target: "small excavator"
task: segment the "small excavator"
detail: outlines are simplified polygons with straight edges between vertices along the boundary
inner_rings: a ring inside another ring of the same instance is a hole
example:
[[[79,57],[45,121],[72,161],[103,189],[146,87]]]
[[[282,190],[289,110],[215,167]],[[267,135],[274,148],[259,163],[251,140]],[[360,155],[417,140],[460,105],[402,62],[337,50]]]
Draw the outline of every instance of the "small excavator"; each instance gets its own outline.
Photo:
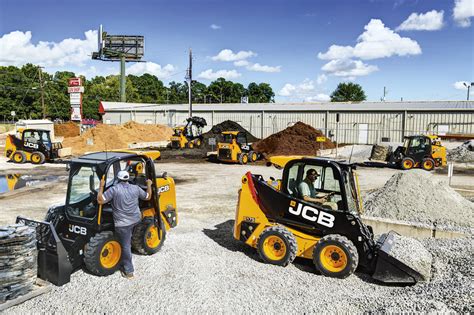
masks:
[[[187,123],[185,126],[177,126],[173,128],[173,134],[170,139],[171,143],[171,148],[175,149],[192,148],[197,147],[197,148],[201,147],[203,140],[202,133],[202,129],[208,124],[204,118],[194,116],[186,119]]]
[[[159,251],[163,245],[168,230],[177,226],[178,220],[176,205],[175,181],[164,172],[157,177],[153,160],[160,156],[158,151],[138,151],[119,150],[111,152],[99,152],[87,154],[72,160],[69,166],[69,178],[65,204],[51,207],[48,211],[44,222],[18,217],[16,221],[37,228],[38,264],[38,277],[59,286],[69,283],[72,272],[84,268],[96,276],[108,276],[119,269],[121,258],[121,245],[114,231],[113,210],[111,204],[99,205],[97,199],[100,180],[105,179],[105,191],[117,183],[116,175],[121,170],[127,170],[130,175],[129,181],[145,189],[147,179],[152,179],[152,198],[148,201],[140,201],[139,205],[142,215],[142,220],[134,229],[132,236],[132,249],[139,254],[150,255]]]
[[[275,156],[269,158],[268,164],[283,170],[282,178],[277,180],[271,178],[267,181],[262,176],[247,172],[242,178],[242,184],[239,194],[233,233],[234,238],[256,249],[262,260],[267,263],[286,267],[297,257],[312,260],[317,270],[324,276],[339,278],[348,277],[358,268],[370,274],[376,280],[384,283],[411,284],[429,279],[424,270],[419,270],[418,265],[431,266],[431,259],[420,264],[411,263],[394,257],[398,252],[396,248],[398,234],[391,232],[382,235],[379,240],[375,241],[372,227],[363,223],[359,214],[362,208],[354,164],[322,158],[297,156]],[[317,191],[331,196],[330,201],[320,204],[306,201],[302,198],[299,185],[304,179],[305,174],[312,169],[316,170],[320,176],[315,184]],[[420,243],[419,253],[413,251],[414,261],[420,262],[425,256],[417,254],[426,251]]]

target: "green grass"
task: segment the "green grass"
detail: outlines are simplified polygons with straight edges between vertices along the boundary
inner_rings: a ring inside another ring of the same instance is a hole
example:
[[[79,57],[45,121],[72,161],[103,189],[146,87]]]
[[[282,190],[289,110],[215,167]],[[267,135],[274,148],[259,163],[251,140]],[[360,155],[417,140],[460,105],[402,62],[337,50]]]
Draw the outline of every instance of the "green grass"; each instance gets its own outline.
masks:
[[[2,133],[10,131],[14,129],[15,127],[15,125],[13,124],[0,124],[0,133]]]

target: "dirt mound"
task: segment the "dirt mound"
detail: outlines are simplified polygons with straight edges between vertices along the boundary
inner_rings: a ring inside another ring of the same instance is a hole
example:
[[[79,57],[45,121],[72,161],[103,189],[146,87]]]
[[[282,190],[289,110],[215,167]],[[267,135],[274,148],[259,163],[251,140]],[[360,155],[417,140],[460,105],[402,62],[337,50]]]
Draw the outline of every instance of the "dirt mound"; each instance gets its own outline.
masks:
[[[226,131],[240,131],[245,133],[247,137],[247,141],[251,143],[260,140],[254,136],[244,128],[240,125],[233,121],[227,120],[223,122],[212,127],[211,130],[203,134],[204,143],[203,148],[207,151],[211,149],[211,146],[209,146],[209,138],[216,138],[216,141],[219,142],[221,132]],[[216,146],[213,147],[216,149]]]
[[[474,162],[474,140],[470,140],[465,142],[461,145],[453,149],[448,151],[447,158],[448,160],[458,162],[463,162],[467,163],[470,162]]]
[[[129,143],[144,142],[150,142],[168,140],[172,134],[172,129],[163,125],[157,125],[141,124],[134,122],[129,122],[123,125],[113,125],[101,124],[88,130],[79,137],[65,138],[63,142],[63,147],[72,147],[73,155],[80,155],[86,152],[127,148]]]
[[[445,181],[435,180],[430,173],[422,170],[412,170],[399,172],[393,175],[382,188],[378,189],[367,195],[364,205],[367,215],[407,221],[423,223],[431,225],[435,223],[439,226],[443,226],[447,228],[466,227],[468,228],[474,226],[474,204],[470,202],[448,186]]]
[[[311,126],[301,122],[297,122],[296,124],[270,136],[254,144],[254,149],[260,153],[267,155],[265,156],[286,155],[316,155],[318,150],[323,149],[330,149],[335,147],[334,143],[333,143],[327,139],[325,142],[316,142],[316,138],[325,136],[321,131],[316,129]]]
[[[80,129],[79,124],[77,124],[73,122],[65,122],[67,123],[55,124],[54,125],[54,133],[56,137],[62,137],[66,138],[71,137],[76,137],[80,135]]]

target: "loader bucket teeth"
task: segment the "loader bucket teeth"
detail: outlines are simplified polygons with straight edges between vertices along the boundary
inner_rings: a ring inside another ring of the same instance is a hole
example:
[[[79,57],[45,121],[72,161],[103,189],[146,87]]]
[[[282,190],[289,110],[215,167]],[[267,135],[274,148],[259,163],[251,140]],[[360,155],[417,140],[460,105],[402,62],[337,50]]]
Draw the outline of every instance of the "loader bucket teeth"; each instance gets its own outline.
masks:
[[[372,276],[374,279],[384,283],[401,284],[414,284],[420,281],[426,281],[430,279],[431,264],[432,258],[430,253],[417,241],[413,239],[404,237],[392,231],[387,234],[382,235],[378,242],[378,256],[374,272]]]

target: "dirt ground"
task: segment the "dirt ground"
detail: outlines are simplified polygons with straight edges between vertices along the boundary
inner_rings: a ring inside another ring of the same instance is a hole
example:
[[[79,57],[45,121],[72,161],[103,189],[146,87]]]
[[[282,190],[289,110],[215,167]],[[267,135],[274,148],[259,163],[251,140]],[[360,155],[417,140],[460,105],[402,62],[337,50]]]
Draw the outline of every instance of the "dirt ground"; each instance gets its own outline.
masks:
[[[232,230],[238,192],[243,174],[249,170],[266,178],[270,176],[280,178],[280,170],[260,165],[228,165],[194,161],[190,163],[164,161],[156,163],[156,171],[165,171],[176,180],[179,226],[169,232],[162,251],[152,256],[133,256],[136,270],[134,280],[125,280],[117,273],[108,277],[97,277],[81,271],[74,273],[69,284],[62,287],[54,287],[51,292],[9,309],[6,313],[41,312],[75,313],[79,312],[112,313],[135,312],[139,309],[158,312],[255,313],[269,312],[274,313],[356,312],[413,311],[418,310],[444,312],[451,310],[468,311],[473,299],[463,289],[445,294],[461,296],[461,300],[454,300],[441,296],[420,296],[419,292],[428,292],[430,287],[416,286],[410,288],[383,286],[375,283],[365,274],[357,273],[344,280],[326,278],[316,273],[310,261],[299,260],[285,268],[263,264],[253,249],[245,247],[233,239]],[[0,226],[13,222],[16,216],[20,214],[42,220],[49,205],[64,202],[66,182],[62,181],[30,194],[0,200]],[[359,168],[361,190],[365,192],[382,186],[397,171],[389,169]],[[452,184],[474,189],[473,175],[460,175],[453,178]],[[58,166],[34,167],[25,164],[26,172],[59,172]],[[0,171],[6,174],[11,165],[0,159]],[[434,174],[440,178],[447,178],[445,174]]]

